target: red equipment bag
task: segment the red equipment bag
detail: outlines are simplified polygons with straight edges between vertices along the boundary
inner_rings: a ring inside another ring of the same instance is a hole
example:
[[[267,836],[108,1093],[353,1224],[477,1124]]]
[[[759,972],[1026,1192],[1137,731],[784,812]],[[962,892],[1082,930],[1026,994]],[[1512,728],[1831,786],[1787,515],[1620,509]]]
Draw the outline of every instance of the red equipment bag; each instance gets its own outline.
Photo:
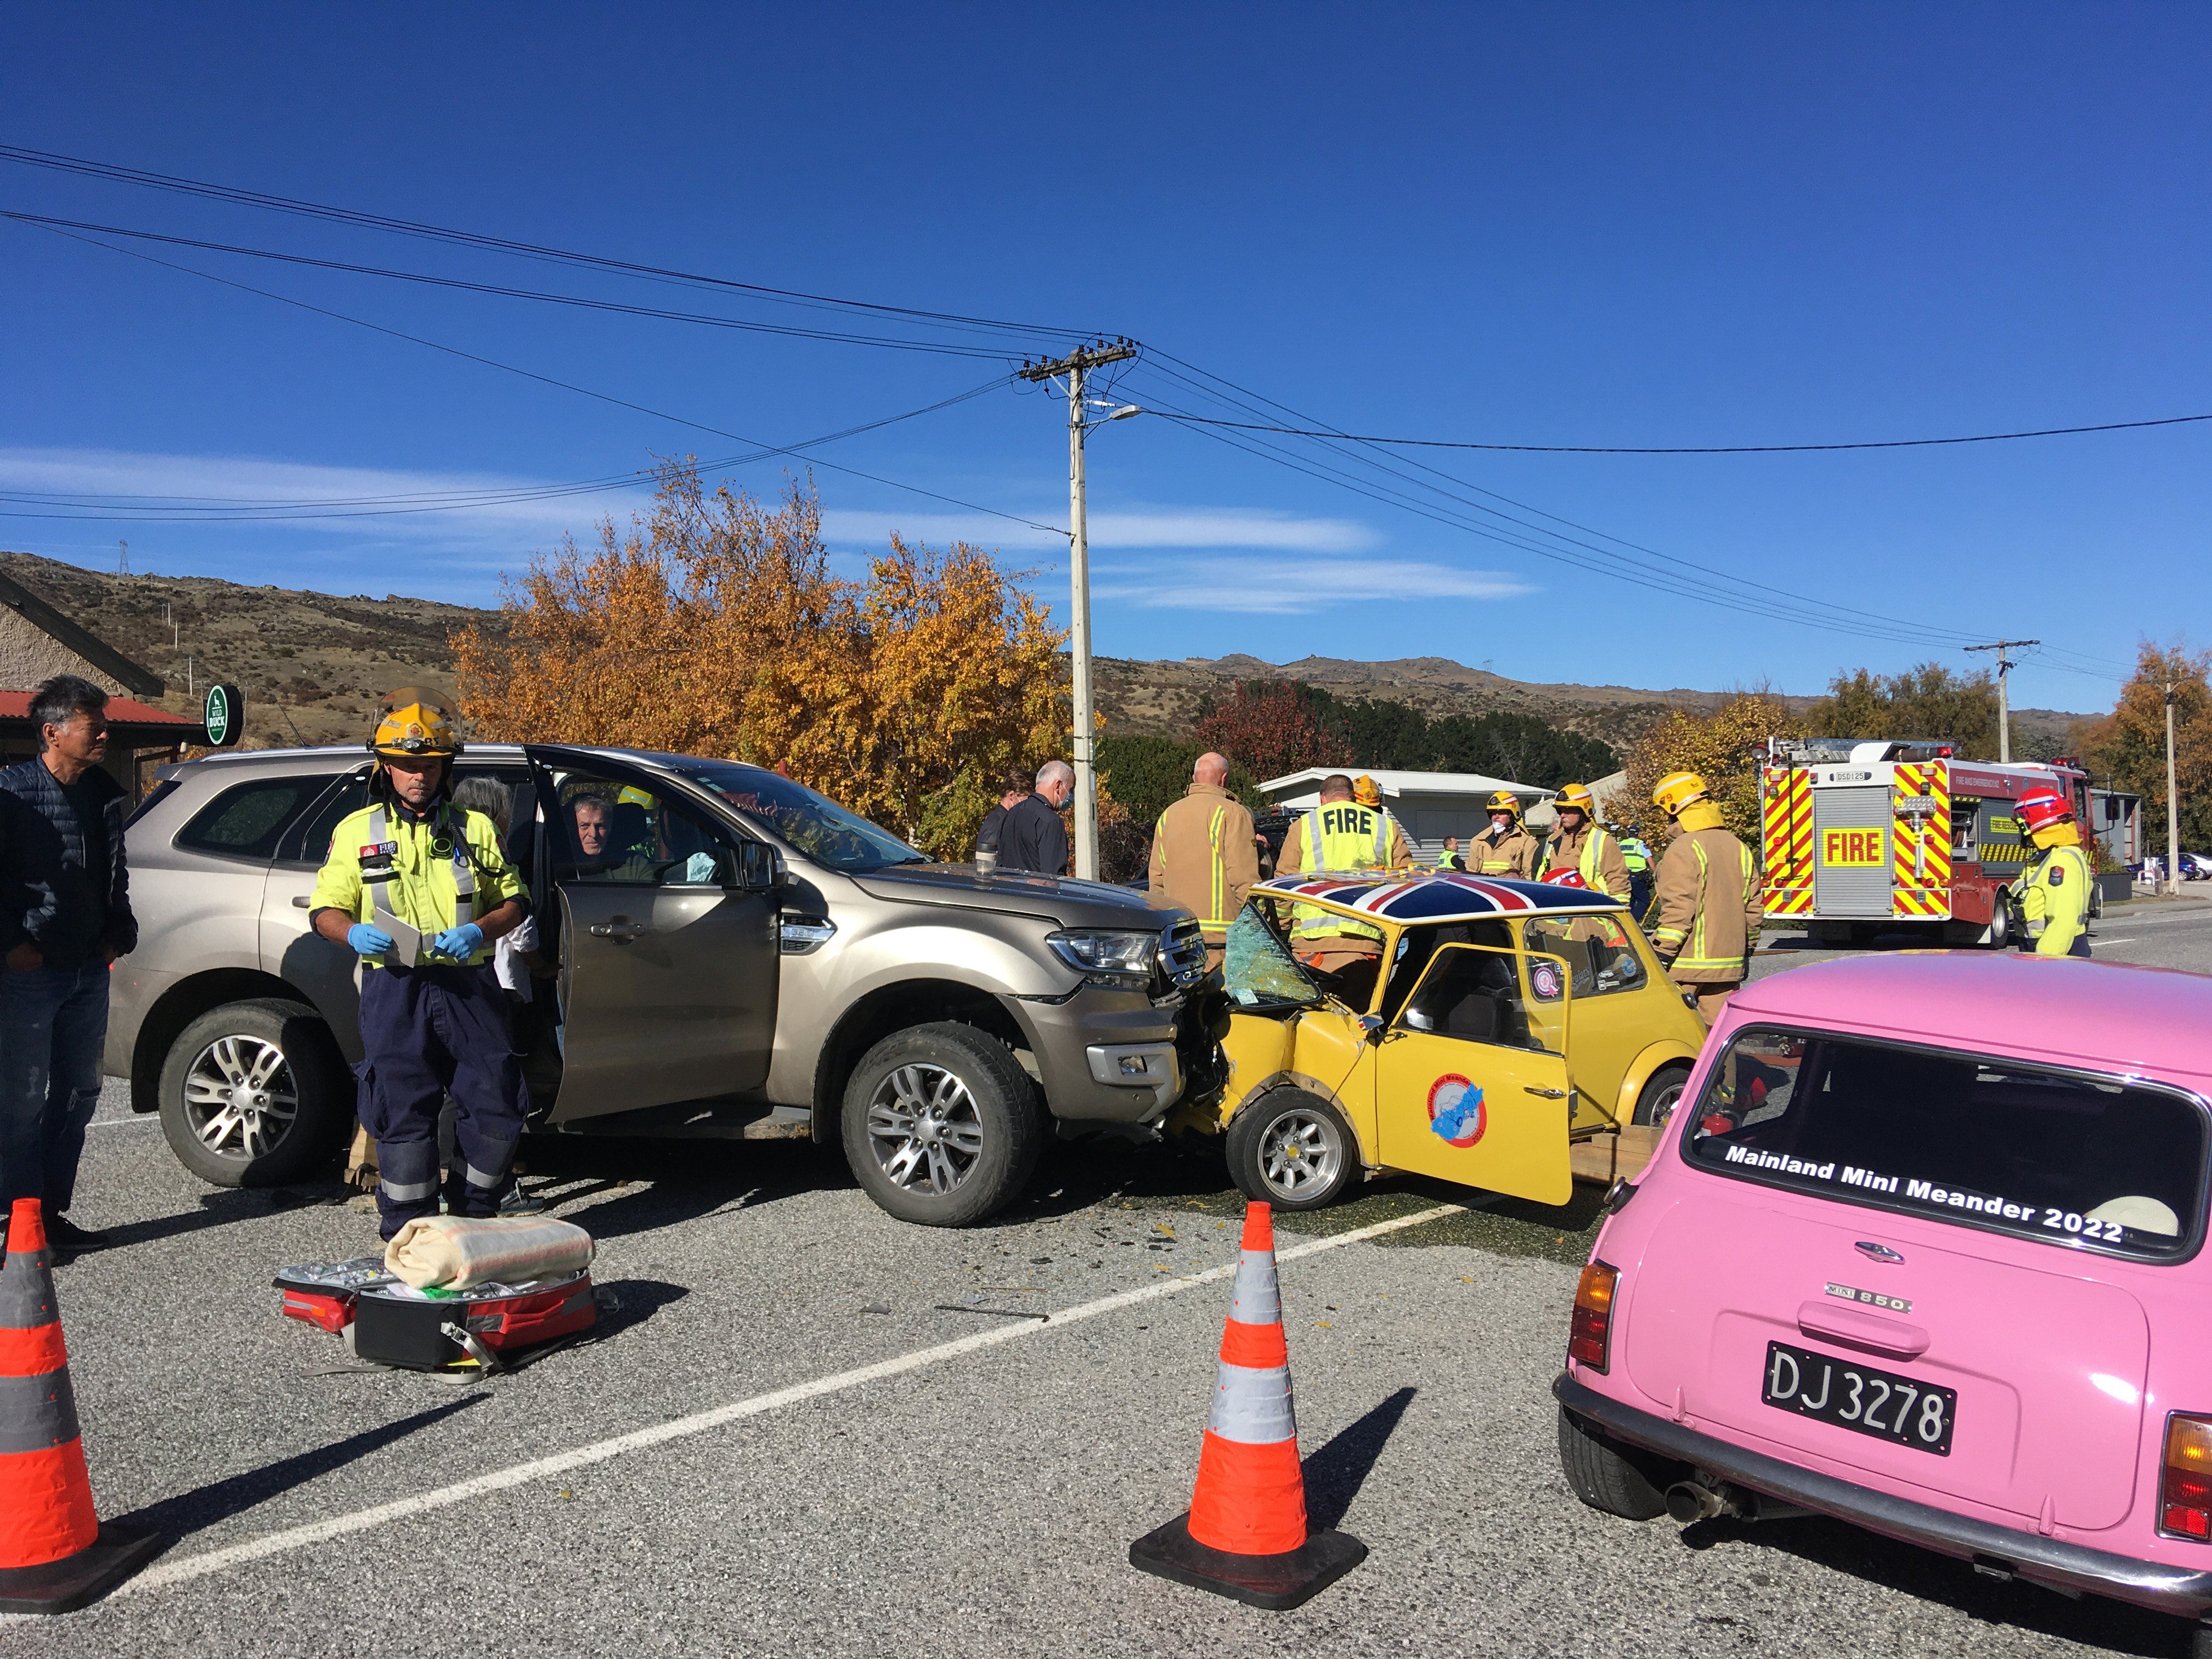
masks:
[[[314,1325],[328,1333],[339,1334],[354,1320],[356,1297],[364,1287],[390,1280],[380,1257],[364,1257],[334,1264],[303,1264],[281,1268],[272,1283],[282,1293],[282,1312],[286,1316]]]
[[[498,1354],[538,1345],[588,1330],[596,1322],[596,1297],[588,1272],[578,1272],[520,1285],[489,1285],[446,1296],[415,1291],[392,1279],[362,1291],[355,1302],[354,1352],[363,1360],[409,1369],[435,1370],[472,1358],[471,1344]]]

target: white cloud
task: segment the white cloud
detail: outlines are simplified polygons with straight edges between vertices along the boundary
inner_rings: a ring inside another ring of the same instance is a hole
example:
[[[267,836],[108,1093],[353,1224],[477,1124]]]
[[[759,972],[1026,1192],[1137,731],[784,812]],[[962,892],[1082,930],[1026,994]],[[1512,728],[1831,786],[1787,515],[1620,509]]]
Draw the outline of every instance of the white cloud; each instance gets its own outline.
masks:
[[[492,474],[319,465],[245,456],[198,456],[100,450],[0,447],[0,488],[12,492],[106,500],[116,511],[161,514],[187,507],[206,507],[209,520],[234,532],[257,520],[222,517],[227,506],[238,504],[351,502],[318,510],[334,515],[273,520],[287,527],[358,537],[363,534],[526,548],[549,545],[568,530],[586,534],[603,515],[623,520],[646,498],[643,491],[630,489],[458,507],[453,498],[505,495],[545,487],[544,481]],[[371,506],[410,508],[400,512],[364,512]],[[46,510],[66,513],[82,509],[61,505]]]
[[[1532,586],[1504,572],[1472,570],[1418,560],[1210,557],[1177,559],[1170,565],[1132,565],[1103,568],[1093,580],[1094,597],[1115,599],[1145,609],[1170,609],[1282,615],[1308,614],[1346,603],[1510,599],[1535,591]]]
[[[1261,509],[1193,508],[1165,511],[1093,513],[1087,520],[1088,542],[1094,550],[1168,548],[1246,548],[1310,553],[1360,551],[1375,544],[1376,538],[1366,526],[1350,520],[1299,517]],[[830,509],[823,514],[823,535],[832,544],[880,547],[893,532],[937,545],[957,540],[1009,549],[1064,550],[1066,537],[985,515],[943,513],[906,513]],[[1065,510],[1056,506],[1028,515],[1042,523],[1052,524]]]

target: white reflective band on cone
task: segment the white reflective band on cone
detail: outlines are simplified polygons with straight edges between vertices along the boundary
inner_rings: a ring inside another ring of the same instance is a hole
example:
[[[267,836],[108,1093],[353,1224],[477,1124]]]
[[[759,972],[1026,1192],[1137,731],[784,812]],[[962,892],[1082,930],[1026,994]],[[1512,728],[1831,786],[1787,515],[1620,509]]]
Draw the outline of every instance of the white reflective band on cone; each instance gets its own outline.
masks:
[[[1264,1325],[1279,1323],[1281,1318],[1276,1263],[1272,1251],[1244,1249],[1242,1254],[1236,1277],[1231,1318],[1241,1323]]]
[[[1258,1369],[1220,1363],[1209,1427],[1218,1437],[1241,1443],[1274,1444],[1297,1437],[1288,1366]]]

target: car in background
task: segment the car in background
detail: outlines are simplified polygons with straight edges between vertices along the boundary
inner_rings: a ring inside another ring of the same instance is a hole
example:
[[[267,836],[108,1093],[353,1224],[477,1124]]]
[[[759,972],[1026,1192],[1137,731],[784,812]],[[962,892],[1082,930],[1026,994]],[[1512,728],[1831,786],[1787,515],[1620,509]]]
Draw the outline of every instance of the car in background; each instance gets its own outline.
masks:
[[[775,772],[727,761],[614,748],[471,744],[455,772],[495,782],[511,805],[507,853],[528,879],[545,957],[556,972],[519,1026],[536,1128],[550,1132],[840,1142],[861,1186],[890,1213],[927,1224],[965,1225],[992,1213],[1021,1189],[1048,1133],[1154,1125],[1190,1090],[1206,1098],[1220,1075],[1197,922],[1117,887],[936,863],[886,831]],[[192,1173],[222,1186],[296,1180],[330,1160],[354,1121],[359,1042],[357,957],[310,928],[310,895],[336,825],[368,802],[368,756],[355,747],[231,752],[166,768],[127,830],[140,944],[114,967],[106,1070],[129,1081],[134,1109],[159,1112],[172,1149]],[[575,826],[597,820],[588,852]]]
[[[1815,965],[1750,983],[1733,997],[1643,1178],[1615,1190],[1576,1296],[1565,1370],[1555,1384],[1562,1464],[1584,1504],[1633,1520],[1820,1512],[1955,1558],[1984,1572],[2203,1619],[2212,1607],[2212,1265],[2203,1249],[2212,1145],[2212,979],[2177,971],[2006,954],[1899,954]],[[2198,1626],[2195,1652],[2212,1655],[2212,1629]]]
[[[1650,1124],[1670,1109],[1699,1050],[1705,1028],[1665,974],[1623,902],[1580,887],[1433,872],[1337,872],[1283,877],[1259,884],[1228,933],[1224,972],[1231,1012],[1223,1047],[1231,1072],[1218,1102],[1194,1101],[1173,1115],[1170,1130],[1224,1137],[1231,1176],[1249,1196],[1289,1210],[1318,1208],[1351,1193],[1367,1173],[1389,1167],[1557,1206],[1570,1197],[1576,1151],[1606,1149],[1605,1168],[1638,1167]],[[1307,969],[1291,948],[1299,926],[1334,923],[1370,931],[1381,954],[1328,975]]]

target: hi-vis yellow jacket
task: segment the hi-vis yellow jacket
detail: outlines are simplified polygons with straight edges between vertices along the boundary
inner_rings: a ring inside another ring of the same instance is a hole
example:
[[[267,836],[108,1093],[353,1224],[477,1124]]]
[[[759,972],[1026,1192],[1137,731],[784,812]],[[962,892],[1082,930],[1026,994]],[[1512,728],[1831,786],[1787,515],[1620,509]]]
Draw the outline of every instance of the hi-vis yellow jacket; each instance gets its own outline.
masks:
[[[1656,878],[1658,918],[1652,941],[1672,981],[1687,984],[1737,983],[1747,977],[1748,953],[1758,939],[1763,912],[1757,866],[1750,850],[1723,826],[1718,808],[1708,801],[1695,801],[1683,810],[1677,821],[1677,833],[1661,860]]]
[[[1154,902],[1181,906],[1198,918],[1208,946],[1223,946],[1227,931],[1260,876],[1253,819],[1249,811],[1225,788],[1192,783],[1184,798],[1171,804],[1157,821],[1147,884]]]
[[[2049,848],[2022,877],[2021,887],[2021,913],[2030,936],[2035,939],[2035,954],[2062,957],[2070,955],[2075,940],[2086,931],[2088,903],[2094,878],[2088,859],[2077,841]]]
[[[339,822],[310,897],[310,913],[335,908],[357,922],[374,922],[381,914],[393,915],[422,933],[434,933],[485,915],[511,898],[528,898],[522,876],[502,856],[495,824],[486,814],[441,801],[427,817],[396,806],[377,805],[356,811]],[[469,959],[472,964],[490,961],[494,949],[488,941]]]
[[[1278,862],[1278,876],[1317,871],[1404,870],[1416,868],[1413,852],[1396,823],[1384,809],[1366,807],[1349,799],[1322,804],[1291,821]],[[1301,940],[1336,935],[1380,939],[1380,930],[1310,906],[1295,906],[1293,912],[1295,932]]]

